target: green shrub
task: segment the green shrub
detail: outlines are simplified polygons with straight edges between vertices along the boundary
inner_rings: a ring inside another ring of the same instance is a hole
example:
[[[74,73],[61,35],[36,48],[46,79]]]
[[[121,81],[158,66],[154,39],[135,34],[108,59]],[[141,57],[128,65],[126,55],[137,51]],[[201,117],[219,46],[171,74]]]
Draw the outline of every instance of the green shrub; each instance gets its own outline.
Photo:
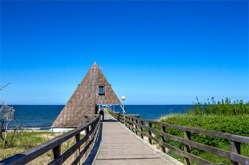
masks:
[[[176,114],[165,116],[160,118],[159,121],[174,125],[184,126],[191,127],[220,132],[239,135],[249,137],[249,102],[244,104],[242,100],[238,101],[231,102],[231,100],[227,98],[216,103],[213,98],[206,103],[202,104],[199,102],[197,97],[197,103],[194,103],[194,108],[188,110],[186,114]],[[202,134],[191,133],[190,138],[191,140],[200,143],[210,146],[230,151],[230,141],[225,139],[213,137]],[[229,164],[230,160],[226,159],[210,153],[208,153],[192,147],[191,149],[191,153],[198,156],[215,163],[224,163]],[[166,133],[183,138],[184,136],[184,132],[179,130],[169,128],[166,129]],[[249,156],[249,144],[241,144],[241,154],[245,156]],[[168,143],[182,150],[183,150],[184,146],[183,144],[179,143],[166,139],[166,143]],[[153,125],[154,128],[160,130],[160,126],[156,125]],[[156,135],[157,139],[162,138],[158,135]]]
[[[245,103],[243,103],[243,100],[237,100],[232,103],[231,100],[232,99],[226,98],[225,100],[223,99],[220,101],[216,102],[214,99],[214,97],[211,98],[211,103],[209,99],[208,98],[208,102],[203,104],[200,101],[199,103],[198,97],[196,98],[197,102],[195,104],[194,102],[194,107],[193,109],[189,108],[187,112],[188,114],[197,115],[230,115],[228,116],[236,115],[240,115],[249,114],[249,102]]]

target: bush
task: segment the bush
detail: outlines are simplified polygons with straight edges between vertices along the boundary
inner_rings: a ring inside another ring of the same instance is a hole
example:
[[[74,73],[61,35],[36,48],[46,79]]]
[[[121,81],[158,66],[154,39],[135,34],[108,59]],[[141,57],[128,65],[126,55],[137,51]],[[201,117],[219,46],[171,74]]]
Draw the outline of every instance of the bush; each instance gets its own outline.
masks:
[[[245,103],[243,103],[243,100],[237,100],[232,103],[230,99],[229,98],[223,99],[220,101],[219,101],[216,103],[213,96],[211,99],[211,103],[208,98],[208,102],[203,104],[199,102],[198,98],[197,96],[197,101],[198,102],[194,103],[194,107],[193,109],[189,109],[187,113],[189,114],[196,115],[230,115],[228,116],[236,115],[240,115],[249,114],[249,102]]]
[[[206,103],[202,104],[199,102],[197,97],[197,103],[194,103],[194,108],[188,110],[186,114],[176,114],[163,117],[160,118],[159,121],[174,125],[184,126],[197,128],[214,131],[221,132],[243,136],[249,136],[249,102],[244,104],[242,100],[238,101],[231,102],[231,100],[227,98],[216,103],[213,98]],[[227,139],[218,138],[201,134],[192,133],[190,137],[191,140],[196,142],[226,150],[230,150],[230,143]],[[214,160],[210,159],[213,157],[212,154],[193,148],[191,148],[191,153],[198,156],[202,157],[211,161],[215,161],[216,163],[223,162],[229,163],[229,160],[220,157]],[[166,133],[183,138],[184,136],[183,131],[172,129],[167,129]],[[241,153],[246,156],[249,156],[248,144],[242,144],[241,149],[242,149]],[[166,142],[178,148],[183,150],[184,145],[170,140],[166,140]],[[154,125],[154,128],[160,129],[160,126]],[[155,137],[160,138],[158,135]]]

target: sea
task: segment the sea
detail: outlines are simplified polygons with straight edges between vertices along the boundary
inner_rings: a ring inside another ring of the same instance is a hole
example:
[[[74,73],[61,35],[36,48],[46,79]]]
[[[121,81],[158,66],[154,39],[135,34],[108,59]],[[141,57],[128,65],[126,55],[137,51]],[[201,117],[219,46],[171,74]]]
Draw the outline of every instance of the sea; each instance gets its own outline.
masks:
[[[9,122],[8,128],[12,129],[16,127],[16,125],[18,125],[27,129],[36,130],[48,130],[50,129],[52,124],[55,120],[61,111],[63,109],[64,105],[7,105],[9,106],[13,106],[15,110],[15,118],[17,122],[18,123],[12,122],[14,121]],[[124,108],[127,114],[139,114],[140,118],[142,118],[152,120],[156,120],[163,116],[171,114],[179,113],[184,114],[182,113],[186,113],[189,108],[193,108],[193,105],[124,105]],[[109,107],[113,110],[113,111],[122,113],[122,108],[118,105],[113,105]]]

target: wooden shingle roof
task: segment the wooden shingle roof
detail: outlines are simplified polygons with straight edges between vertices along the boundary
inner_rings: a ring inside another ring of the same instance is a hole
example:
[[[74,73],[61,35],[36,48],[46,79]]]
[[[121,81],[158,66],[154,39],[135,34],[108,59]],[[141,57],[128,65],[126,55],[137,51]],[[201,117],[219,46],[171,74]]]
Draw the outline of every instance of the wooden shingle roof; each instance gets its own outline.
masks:
[[[84,124],[85,122],[85,116],[90,116],[94,114],[95,114],[95,110],[96,104],[121,104],[120,100],[118,98],[102,72],[97,64],[94,62],[90,69],[71,97],[58,116],[52,125],[52,128],[74,128]],[[99,86],[104,86],[105,90],[105,95],[99,95]]]

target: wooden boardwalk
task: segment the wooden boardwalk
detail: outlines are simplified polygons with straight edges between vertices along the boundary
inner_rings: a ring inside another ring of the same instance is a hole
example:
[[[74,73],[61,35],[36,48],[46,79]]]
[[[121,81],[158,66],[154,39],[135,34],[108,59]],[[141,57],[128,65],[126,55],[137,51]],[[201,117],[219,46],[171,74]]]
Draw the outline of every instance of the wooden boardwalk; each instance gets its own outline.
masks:
[[[98,153],[94,160],[94,164],[97,165],[137,165],[172,165],[183,164],[178,161],[172,158],[160,151],[151,146],[146,142],[141,139],[124,127],[124,126],[111,116],[105,112],[105,121],[103,122],[102,129],[101,143],[98,149]]]

